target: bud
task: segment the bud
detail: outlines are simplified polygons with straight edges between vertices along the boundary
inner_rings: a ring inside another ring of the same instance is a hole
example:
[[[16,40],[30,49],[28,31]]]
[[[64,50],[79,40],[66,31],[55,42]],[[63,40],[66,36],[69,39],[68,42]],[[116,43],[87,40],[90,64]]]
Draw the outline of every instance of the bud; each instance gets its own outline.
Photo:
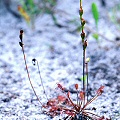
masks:
[[[83,46],[85,50],[87,46],[87,40],[85,40]]]
[[[81,25],[84,26],[86,22],[84,19],[83,20],[82,18]]]
[[[90,60],[90,58],[86,58],[86,62],[87,64]]]
[[[23,34],[23,30],[21,28],[20,33],[21,34]]]
[[[84,15],[83,14],[83,10],[84,9],[80,8],[79,13],[80,16]]]
[[[35,58],[33,59],[32,60],[33,65],[36,65],[36,59]]]
[[[81,34],[81,38],[84,39],[85,37],[85,33],[83,31]]]

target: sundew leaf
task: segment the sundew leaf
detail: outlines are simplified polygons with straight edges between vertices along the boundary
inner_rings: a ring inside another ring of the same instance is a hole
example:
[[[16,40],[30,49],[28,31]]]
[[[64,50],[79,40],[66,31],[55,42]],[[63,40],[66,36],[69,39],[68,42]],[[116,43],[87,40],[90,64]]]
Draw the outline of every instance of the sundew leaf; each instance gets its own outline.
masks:
[[[93,17],[95,21],[96,27],[98,26],[99,16],[99,14],[97,6],[95,3],[92,3],[92,11]]]

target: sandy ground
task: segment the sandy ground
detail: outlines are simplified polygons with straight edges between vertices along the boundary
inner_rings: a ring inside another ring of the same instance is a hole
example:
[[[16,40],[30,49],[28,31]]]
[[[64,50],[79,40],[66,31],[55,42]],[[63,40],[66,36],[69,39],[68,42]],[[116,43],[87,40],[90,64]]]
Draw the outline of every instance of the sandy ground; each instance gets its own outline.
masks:
[[[35,58],[38,60],[40,66],[41,74],[46,91],[49,98],[53,97],[60,92],[56,88],[56,84],[60,83],[68,89],[73,90],[74,83],[78,83],[80,87],[83,83],[80,79],[82,75],[82,46],[80,37],[79,32],[75,31],[76,27],[77,26],[73,23],[68,22],[74,18],[79,19],[78,11],[79,7],[79,2],[76,0],[62,0],[57,2],[58,3],[56,8],[63,12],[56,13],[57,18],[59,23],[62,27],[61,28],[54,25],[54,23],[50,15],[43,15],[38,17],[35,22],[35,30],[31,30],[24,20],[19,20],[13,16],[8,12],[4,8],[0,9],[0,119],[3,120],[44,120],[57,120],[61,118],[61,116],[53,118],[43,114],[41,111],[41,105],[38,103],[29,83],[25,69],[21,48],[19,45],[19,30],[22,28],[24,31],[24,41],[25,51],[26,55],[32,82],[38,95],[43,103],[46,102],[46,99],[41,86],[38,74],[36,67],[32,65],[32,59]],[[101,7],[100,1],[96,1],[96,2],[100,9],[100,18],[98,27],[99,33],[100,33],[113,42],[110,42],[102,37],[101,36],[98,43],[96,42],[90,33],[88,37],[88,41],[87,56],[91,58],[89,65],[89,87],[90,93],[89,98],[95,95],[95,91],[102,85],[106,86],[104,92],[97,100],[93,102],[90,106],[94,106],[98,109],[95,112],[100,115],[103,115],[107,117],[112,117],[112,120],[120,120],[120,56],[120,52],[119,39],[116,42],[116,38],[120,37],[118,29],[116,29],[115,25],[111,22],[107,15],[110,8],[113,4],[107,0],[107,7],[105,8]],[[95,30],[94,20],[90,11],[90,7],[93,0],[90,2],[83,1],[83,7],[85,12],[83,17],[90,23],[86,25],[93,30]],[[119,1],[115,1],[116,4]],[[86,32],[88,31],[86,27]]]

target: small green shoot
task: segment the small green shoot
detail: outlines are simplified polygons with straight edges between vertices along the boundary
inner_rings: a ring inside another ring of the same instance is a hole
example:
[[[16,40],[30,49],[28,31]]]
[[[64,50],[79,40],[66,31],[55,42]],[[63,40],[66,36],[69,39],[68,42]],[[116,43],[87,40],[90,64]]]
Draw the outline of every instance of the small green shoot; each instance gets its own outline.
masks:
[[[97,31],[98,31],[98,27],[99,15],[98,8],[96,4],[96,3],[93,2],[91,7],[92,11],[93,18],[94,18]],[[95,39],[98,43],[99,35],[96,33],[95,32],[92,36],[94,37],[92,38],[96,38]]]
[[[99,15],[98,8],[96,4],[94,3],[92,3],[92,11],[93,17],[95,21],[96,27],[98,28]]]

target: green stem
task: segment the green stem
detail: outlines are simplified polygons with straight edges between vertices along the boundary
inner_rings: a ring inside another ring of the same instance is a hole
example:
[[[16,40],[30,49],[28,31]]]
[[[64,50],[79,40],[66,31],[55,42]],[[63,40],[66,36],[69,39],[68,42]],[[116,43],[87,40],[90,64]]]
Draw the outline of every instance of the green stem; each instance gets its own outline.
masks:
[[[87,103],[88,101],[88,63],[86,63],[86,70],[87,82],[86,81],[87,89],[86,87],[87,95]]]

